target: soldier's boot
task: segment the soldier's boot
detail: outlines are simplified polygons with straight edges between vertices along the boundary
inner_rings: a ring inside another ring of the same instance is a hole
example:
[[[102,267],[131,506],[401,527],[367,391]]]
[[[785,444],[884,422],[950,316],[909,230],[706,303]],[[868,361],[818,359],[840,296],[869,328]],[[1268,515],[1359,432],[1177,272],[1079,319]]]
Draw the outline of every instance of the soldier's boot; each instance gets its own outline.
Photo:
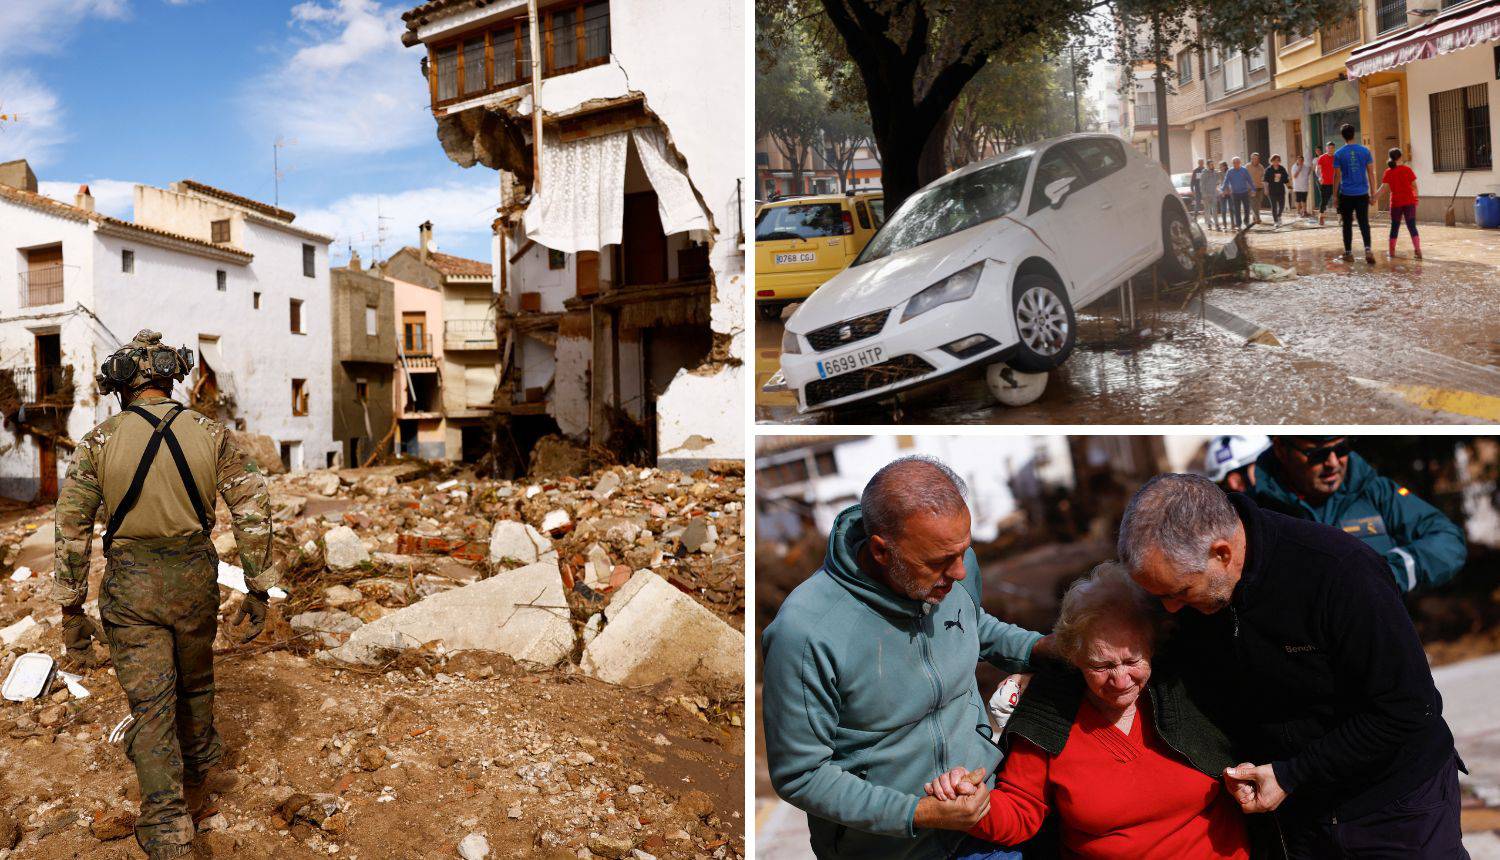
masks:
[[[219,811],[214,795],[222,795],[237,787],[239,780],[237,775],[222,768],[214,768],[200,783],[186,782],[184,786],[184,795],[188,811],[196,826]]]

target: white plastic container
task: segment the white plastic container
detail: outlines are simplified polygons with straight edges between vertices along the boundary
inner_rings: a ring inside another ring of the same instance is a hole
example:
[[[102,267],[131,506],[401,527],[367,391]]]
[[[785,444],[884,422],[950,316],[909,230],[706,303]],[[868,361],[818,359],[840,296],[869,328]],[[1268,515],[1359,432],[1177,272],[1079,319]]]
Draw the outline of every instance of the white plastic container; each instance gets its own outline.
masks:
[[[53,658],[43,653],[26,653],[17,658],[10,672],[0,688],[0,696],[7,700],[19,702],[33,700],[45,694],[50,688],[56,669],[56,664]]]

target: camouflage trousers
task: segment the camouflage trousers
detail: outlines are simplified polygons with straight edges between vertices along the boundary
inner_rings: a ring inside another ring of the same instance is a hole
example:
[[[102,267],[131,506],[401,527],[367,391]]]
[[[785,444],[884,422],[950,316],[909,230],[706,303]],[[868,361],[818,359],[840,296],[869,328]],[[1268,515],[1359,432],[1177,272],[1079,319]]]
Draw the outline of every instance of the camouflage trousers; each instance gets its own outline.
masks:
[[[135,837],[148,856],[171,856],[194,839],[195,829],[184,799],[184,782],[198,784],[225,752],[213,723],[213,643],[217,628],[217,555],[211,543],[201,535],[185,537],[123,540],[111,547],[98,604],[116,675],[129,701],[134,721],[124,737],[126,752],[136,770],[141,799]]]

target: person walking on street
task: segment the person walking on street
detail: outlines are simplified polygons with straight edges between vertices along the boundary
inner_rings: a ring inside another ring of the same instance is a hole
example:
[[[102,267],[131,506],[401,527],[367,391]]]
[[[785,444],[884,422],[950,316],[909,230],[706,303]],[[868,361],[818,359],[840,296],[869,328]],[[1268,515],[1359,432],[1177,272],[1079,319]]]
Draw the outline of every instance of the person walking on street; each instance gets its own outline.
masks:
[[[1213,229],[1221,229],[1222,215],[1219,187],[1223,179],[1223,172],[1219,171],[1214,162],[1208,161],[1199,180],[1202,191],[1204,211],[1209,227]]]
[[[218,496],[228,505],[249,591],[231,624],[244,626],[238,639],[247,643],[264,629],[269,592],[279,577],[271,564],[272,524],[268,487],[257,467],[232,443],[224,426],[168,398],[169,391],[193,369],[193,352],[162,345],[160,333],[144,330],[104,362],[96,379],[100,392],[119,394],[123,408],[80,439],[56,503],[56,565],[51,595],[61,607],[67,655],[89,663],[92,639],[102,634],[133,719],[124,737],[125,751],[135,768],[141,794],[135,839],[151,860],[194,856],[195,823],[212,814],[211,794],[232,788],[236,777],[220,764],[226,753],[213,721],[213,644],[218,628],[218,555],[209,537]],[[95,521],[101,509],[107,518],[103,536],[105,567],[98,603],[103,631],[84,613]]]
[[[1264,176],[1266,166],[1262,161],[1259,153],[1252,153],[1247,168],[1250,173],[1254,190],[1251,199],[1251,205],[1253,212],[1253,221],[1248,223],[1260,224],[1262,204],[1266,192]]]
[[[1194,206],[1193,214],[1196,216],[1202,213],[1204,197],[1202,186],[1202,178],[1206,168],[1204,159],[1198,159],[1196,166],[1191,173],[1190,182]]]
[[[1403,152],[1398,148],[1391,148],[1388,153],[1388,167],[1384,172],[1378,192],[1390,191],[1390,214],[1389,257],[1396,257],[1396,246],[1401,222],[1404,218],[1414,249],[1413,258],[1423,259],[1415,217],[1418,199],[1415,173],[1408,165],[1401,163]]]
[[[1249,225],[1250,207],[1250,196],[1255,190],[1252,171],[1242,166],[1240,158],[1236,157],[1232,160],[1233,164],[1228,170],[1220,191],[1230,194],[1231,221],[1234,229],[1238,231],[1242,226],[1242,218],[1245,226]]]
[[[1343,124],[1341,134],[1346,143],[1334,153],[1337,208],[1340,215],[1345,261],[1352,261],[1352,234],[1353,222],[1357,218],[1365,251],[1365,261],[1372,266],[1376,261],[1372,250],[1369,220],[1369,206],[1371,193],[1375,185],[1373,157],[1368,148],[1353,141],[1356,132],[1352,124]]]
[[[1335,150],[1335,145],[1333,141],[1328,141],[1326,145],[1326,151],[1316,159],[1317,176],[1319,181],[1318,220],[1320,226],[1325,223],[1325,211],[1328,204],[1333,198],[1334,187],[1333,187],[1335,167],[1333,157]]]
[[[1285,203],[1286,188],[1291,177],[1281,163],[1281,156],[1272,154],[1270,165],[1264,170],[1264,180],[1274,224],[1280,226]]]
[[[1298,216],[1304,219],[1308,214],[1307,200],[1308,194],[1310,169],[1302,155],[1298,155],[1291,169],[1292,185]]]

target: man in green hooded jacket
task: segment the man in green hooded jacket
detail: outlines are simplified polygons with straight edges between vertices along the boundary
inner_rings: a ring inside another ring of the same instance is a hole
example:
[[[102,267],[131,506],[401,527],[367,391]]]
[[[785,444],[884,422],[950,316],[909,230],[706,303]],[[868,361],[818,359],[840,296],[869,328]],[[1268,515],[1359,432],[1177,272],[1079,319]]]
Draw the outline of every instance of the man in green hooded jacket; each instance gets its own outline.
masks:
[[[909,456],[886,465],[866,485],[859,504],[842,511],[833,526],[824,565],[788,596],[763,634],[763,719],[771,780],[779,796],[808,813],[812,848],[816,856],[919,860],[946,857],[966,839],[962,832],[933,829],[964,810],[924,795],[923,784],[955,766],[985,770],[990,785],[1001,754],[979,730],[989,724],[974,672],[981,658],[1008,671],[1024,671],[1034,657],[1051,654],[1051,639],[994,619],[982,608],[979,569],[969,541],[970,518],[960,479],[938,461]],[[969,796],[978,802],[989,799],[986,791]]]
[[[106,522],[103,545],[106,564],[99,597],[99,612],[117,679],[128,697],[133,721],[123,738],[140,786],[140,811],[136,823],[136,839],[151,860],[192,856],[196,822],[211,813],[211,792],[230,787],[232,776],[215,767],[226,752],[213,724],[213,647],[218,621],[217,554],[209,537],[218,496],[229,508],[249,591],[233,623],[246,623],[241,637],[247,642],[263,629],[269,590],[278,580],[270,561],[272,532],[269,494],[262,474],[229,439],[224,426],[167,398],[168,392],[192,367],[192,352],[162,346],[160,333],[144,330],[106,361],[96,379],[102,394],[118,393],[125,408],[93,429],[79,442],[56,505],[56,552],[52,597],[61,605],[68,655],[86,661],[97,627],[84,613],[95,521],[102,508]]]
[[[1385,559],[1401,592],[1409,593],[1446,584],[1462,569],[1468,556],[1464,531],[1438,509],[1383,475],[1351,449],[1347,436],[1277,436],[1257,460],[1254,484],[1246,491],[1261,507],[1342,529],[1366,542]]]

